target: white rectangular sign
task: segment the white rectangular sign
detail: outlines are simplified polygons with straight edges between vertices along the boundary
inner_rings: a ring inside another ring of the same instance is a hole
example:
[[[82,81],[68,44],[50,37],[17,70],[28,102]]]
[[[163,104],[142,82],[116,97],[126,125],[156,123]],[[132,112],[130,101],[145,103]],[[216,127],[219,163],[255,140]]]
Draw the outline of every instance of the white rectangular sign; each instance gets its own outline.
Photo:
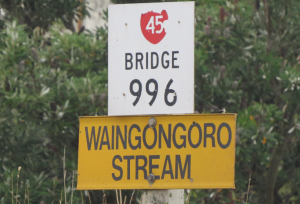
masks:
[[[160,114],[194,113],[194,2],[177,2],[175,3],[157,3],[141,4],[109,5],[108,38],[108,115],[127,115]]]

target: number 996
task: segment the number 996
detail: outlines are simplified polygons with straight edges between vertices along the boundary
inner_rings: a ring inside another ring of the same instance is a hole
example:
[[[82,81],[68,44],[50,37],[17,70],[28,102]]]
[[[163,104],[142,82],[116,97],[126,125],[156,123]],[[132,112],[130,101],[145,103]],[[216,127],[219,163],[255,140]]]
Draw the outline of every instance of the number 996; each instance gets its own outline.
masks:
[[[174,80],[170,79],[165,89],[164,98],[165,103],[169,106],[173,106],[176,102],[177,101],[177,97],[176,92],[172,89],[170,89],[170,87]],[[133,106],[137,106],[135,105],[139,102],[142,92],[142,84],[139,79],[135,79],[131,81],[130,86],[130,93],[134,96],[136,96],[136,98],[134,102],[133,101]],[[158,84],[156,80],[154,79],[149,79],[146,83],[146,91],[148,95],[152,96],[152,98],[149,103],[150,106],[152,106],[156,99],[158,91]],[[169,93],[174,93],[173,100],[171,101],[168,100],[168,94],[171,94]],[[133,90],[134,83],[138,85],[138,90],[136,91]],[[154,89],[152,92],[149,87],[152,82],[154,85]]]

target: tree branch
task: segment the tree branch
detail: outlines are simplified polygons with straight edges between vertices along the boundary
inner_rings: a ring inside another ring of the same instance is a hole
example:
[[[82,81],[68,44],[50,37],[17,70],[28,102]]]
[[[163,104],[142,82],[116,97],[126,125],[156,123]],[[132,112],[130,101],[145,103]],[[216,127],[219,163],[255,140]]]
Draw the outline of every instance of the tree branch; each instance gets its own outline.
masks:
[[[266,182],[266,204],[274,204],[274,193],[275,185],[277,178],[279,165],[282,158],[286,149],[288,140],[288,136],[285,136],[283,140],[284,141],[279,142],[279,144],[274,153],[274,155],[271,161],[270,168],[267,175]]]
[[[74,33],[75,31],[75,29],[73,25],[73,20],[72,22],[73,18],[74,17],[69,17],[68,20],[67,20],[63,18],[61,18],[63,23],[66,28],[70,30]]]

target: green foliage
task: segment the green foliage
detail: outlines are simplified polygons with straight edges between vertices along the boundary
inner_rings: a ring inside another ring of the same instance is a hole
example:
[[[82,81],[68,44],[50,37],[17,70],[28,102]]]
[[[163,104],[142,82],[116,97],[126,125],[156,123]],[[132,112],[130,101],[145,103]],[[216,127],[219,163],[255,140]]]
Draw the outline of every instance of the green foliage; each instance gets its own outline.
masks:
[[[250,203],[274,203],[289,203],[297,203],[300,199],[297,188],[293,189],[298,183],[294,179],[299,171],[298,159],[299,151],[299,116],[300,80],[299,75],[300,67],[298,62],[299,58],[299,25],[293,22],[300,18],[299,14],[300,4],[296,1],[284,1],[278,0],[268,1],[267,5],[260,1],[212,1],[204,1],[198,0],[196,10],[195,58],[196,78],[196,109],[200,112],[211,110],[211,104],[221,107],[226,107],[227,112],[238,112],[236,151],[236,191],[210,191],[200,191],[191,198],[191,202],[204,200],[208,203],[226,203],[230,202],[245,203],[247,194],[249,178],[251,173]]]
[[[71,34],[61,34],[55,30],[50,31],[50,38],[29,38],[22,25],[18,25],[16,21],[7,24],[0,34],[0,44],[1,48],[0,59],[1,66],[0,71],[0,152],[1,173],[4,169],[6,173],[0,175],[1,182],[0,191],[6,193],[4,204],[11,197],[7,194],[11,188],[11,171],[21,165],[20,188],[24,190],[27,184],[30,195],[30,202],[39,202],[42,197],[45,202],[59,201],[62,189],[62,157],[65,146],[67,154],[66,167],[68,171],[67,179],[70,184],[72,171],[77,169],[76,165],[78,146],[78,116],[85,115],[95,115],[96,107],[103,112],[106,112],[107,57],[107,35],[101,36],[102,40],[97,40],[94,36]]]
[[[47,31],[52,24],[52,23],[60,19],[64,23],[65,27],[71,30],[71,31],[75,31],[75,28],[73,26],[73,20],[81,18],[88,14],[86,10],[85,4],[81,1],[73,0],[55,1],[41,0],[37,1],[33,0],[0,0],[1,9],[5,10],[5,19],[12,20],[13,18],[17,18],[21,24],[26,24],[26,31],[32,32],[37,26]]]

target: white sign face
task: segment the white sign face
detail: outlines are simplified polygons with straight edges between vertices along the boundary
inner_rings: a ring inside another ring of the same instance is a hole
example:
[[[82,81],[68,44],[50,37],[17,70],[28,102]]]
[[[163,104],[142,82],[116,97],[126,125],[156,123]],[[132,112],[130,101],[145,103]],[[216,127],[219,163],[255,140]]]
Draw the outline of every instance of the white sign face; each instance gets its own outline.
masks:
[[[108,40],[108,115],[127,115],[160,114],[194,113],[194,2],[177,2],[175,3],[162,3],[109,5]]]

